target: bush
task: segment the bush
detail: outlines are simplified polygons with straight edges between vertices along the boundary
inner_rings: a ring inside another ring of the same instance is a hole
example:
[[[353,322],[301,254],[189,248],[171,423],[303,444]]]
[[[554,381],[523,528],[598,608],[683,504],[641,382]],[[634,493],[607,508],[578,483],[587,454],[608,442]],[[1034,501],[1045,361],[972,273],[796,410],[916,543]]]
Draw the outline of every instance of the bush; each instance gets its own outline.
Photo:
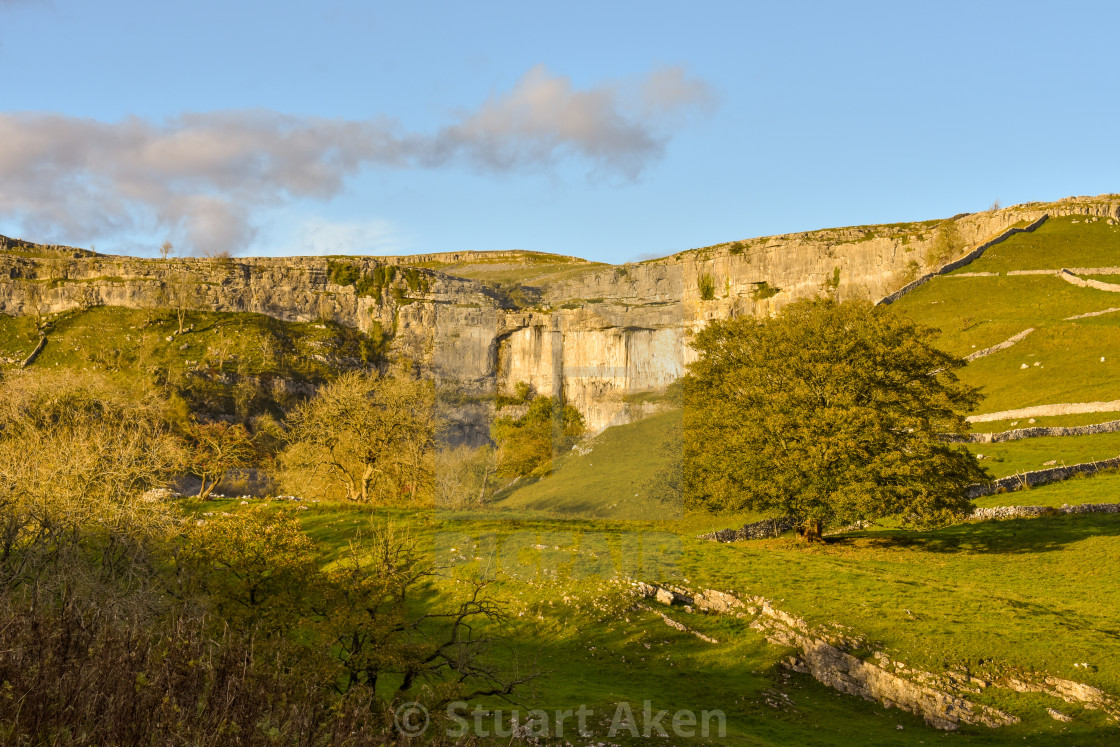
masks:
[[[698,276],[697,280],[698,288],[701,300],[713,300],[715,296],[715,285],[713,277],[709,272]]]

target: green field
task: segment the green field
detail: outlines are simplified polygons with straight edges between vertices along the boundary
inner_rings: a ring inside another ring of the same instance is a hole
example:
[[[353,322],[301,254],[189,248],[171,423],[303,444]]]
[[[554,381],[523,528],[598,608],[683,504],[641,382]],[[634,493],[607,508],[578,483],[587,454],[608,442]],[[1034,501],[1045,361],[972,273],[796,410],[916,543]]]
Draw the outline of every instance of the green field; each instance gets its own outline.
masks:
[[[982,507],[1024,505],[1059,507],[1064,504],[1075,505],[1093,503],[1120,503],[1120,476],[1114,470],[1092,475],[1080,475],[1065,481],[1011,492],[989,495],[974,500],[975,505]]]
[[[1052,461],[1058,466],[1097,461],[1120,456],[1120,432],[1074,437],[1043,437],[988,444],[972,444],[969,448],[974,453],[983,455],[982,463],[996,478],[1029,471],[1044,469],[1055,464],[1046,464]]]
[[[503,509],[540,510],[587,518],[641,519],[654,515],[680,516],[681,507],[650,500],[642,488],[653,473],[668,466],[674,434],[679,438],[681,420],[679,410],[651,417],[633,424],[609,428],[556,461],[552,474],[537,482],[517,489],[494,506]]]
[[[958,272],[1006,272],[1016,270],[1111,267],[1120,266],[1120,226],[1108,225],[1107,219],[1099,218],[1094,221],[1083,216],[1051,217],[1033,232],[1018,234],[1007,240],[988,249],[980,258]]]
[[[666,626],[655,613],[635,607],[623,581],[634,578],[767,596],[780,608],[821,627],[837,623],[862,638],[863,656],[875,650],[931,672],[962,671],[984,678],[1045,672],[1115,691],[1120,687],[1120,644],[1112,630],[1120,595],[1110,565],[1120,545],[1120,515],[1092,515],[976,523],[925,532],[875,529],[834,537],[825,545],[807,547],[790,538],[725,545],[697,539],[681,526],[711,524],[711,517],[623,522],[543,517],[515,512],[438,513],[376,510],[414,535],[435,563],[446,566],[444,585],[482,574],[494,580],[490,592],[507,607],[511,620],[501,652],[542,673],[516,701],[521,708],[566,709],[588,704],[599,717],[596,735],[602,738],[618,702],[650,700],[659,709],[720,709],[727,714],[728,735],[712,744],[929,744],[931,739],[970,744],[1064,744],[1108,744],[1119,735],[1102,714],[1044,696],[991,688],[971,699],[1016,713],[1023,723],[998,729],[965,726],[951,736],[929,730],[914,716],[837,693],[779,664],[788,650],[768,643],[740,619],[665,609],[673,619],[719,641],[713,644]],[[306,529],[326,552],[326,561],[370,515],[370,508],[320,505],[299,513]],[[1115,484],[1120,477],[1107,475],[1028,491],[1031,498],[1050,492],[1059,504],[1086,486]],[[1046,716],[1046,706],[1071,715],[1074,723],[1062,724]],[[508,712],[512,705],[494,699],[485,705]],[[240,510],[238,506],[219,502],[208,509]],[[1089,670],[1072,667],[1084,660]]]
[[[981,388],[986,397],[978,411],[988,413],[1046,404],[1115,400],[1120,398],[1120,368],[1120,315],[1110,314],[1073,320],[1068,317],[1115,308],[1119,297],[1106,291],[1075,286],[1053,275],[1006,275],[1008,271],[1073,267],[1110,267],[1120,264],[1120,227],[1068,217],[1048,220],[1036,232],[1019,234],[987,250],[982,257],[957,272],[1002,272],[1000,276],[936,278],[898,301],[892,308],[943,331],[937,344],[961,356],[990,347],[1028,329],[1035,330],[1014,346],[973,361],[961,374],[962,379]],[[1045,418],[1045,425],[1068,425],[1116,419],[1112,414],[1072,416]],[[992,430],[1015,426],[1002,422],[997,425],[976,425],[976,430]]]

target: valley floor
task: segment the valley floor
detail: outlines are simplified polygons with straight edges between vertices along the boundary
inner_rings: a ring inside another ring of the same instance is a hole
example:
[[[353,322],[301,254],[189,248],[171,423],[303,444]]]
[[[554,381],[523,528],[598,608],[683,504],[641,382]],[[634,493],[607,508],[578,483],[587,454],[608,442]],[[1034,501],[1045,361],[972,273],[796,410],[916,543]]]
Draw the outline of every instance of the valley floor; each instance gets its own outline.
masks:
[[[630,706],[641,732],[643,707],[663,712],[670,743],[755,744],[1023,744],[1113,744],[1120,736],[1116,721],[1104,711],[1041,693],[1020,693],[993,685],[1011,678],[1029,682],[1050,676],[1095,687],[1112,696],[1120,695],[1120,644],[1115,611],[1120,608],[1120,585],[1115,584],[1115,564],[1120,555],[1120,514],[1079,515],[971,523],[921,533],[885,527],[833,536],[827,544],[805,547],[791,538],[723,544],[697,539],[697,533],[734,524],[734,517],[692,514],[663,520],[627,521],[565,518],[521,511],[374,511],[353,506],[312,504],[299,514],[307,531],[328,554],[341,548],[352,531],[377,516],[407,528],[442,569],[442,583],[451,591],[470,578],[491,578],[490,593],[505,605],[511,619],[498,657],[539,674],[512,704],[498,699],[484,702],[479,723],[495,737],[494,716],[507,720],[519,710],[523,727],[529,710],[562,711],[588,707],[592,742],[639,742],[620,720]],[[920,717],[835,691],[784,665],[793,649],[772,644],[745,618],[658,605],[634,594],[634,580],[765,597],[815,628],[859,640],[853,654],[868,659],[875,651],[935,675],[962,673],[991,684],[968,698],[1022,719],[1018,724],[996,728],[964,725],[951,734],[930,729]],[[1120,492],[1120,475],[1103,475],[982,499],[981,504],[1029,503],[1039,505],[1101,501]],[[727,734],[681,731],[669,729],[677,711],[724,713]],[[431,728],[451,728],[460,722],[436,719]],[[1059,722],[1048,708],[1072,720]]]

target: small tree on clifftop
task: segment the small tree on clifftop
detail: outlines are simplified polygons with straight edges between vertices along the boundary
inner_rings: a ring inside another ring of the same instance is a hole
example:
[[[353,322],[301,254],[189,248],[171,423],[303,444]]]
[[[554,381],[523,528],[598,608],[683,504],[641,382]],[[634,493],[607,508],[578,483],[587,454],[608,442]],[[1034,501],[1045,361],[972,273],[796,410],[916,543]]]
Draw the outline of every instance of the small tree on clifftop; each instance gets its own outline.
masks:
[[[686,496],[690,502],[711,508],[752,509],[778,512],[796,520],[805,539],[819,538],[824,527],[892,515],[917,525],[932,525],[968,508],[965,487],[988,476],[965,447],[946,443],[939,436],[966,430],[965,414],[979,402],[978,390],[960,382],[955,373],[965,362],[931,346],[937,330],[919,326],[869,303],[813,299],[790,304],[772,319],[742,318],[714,322],[696,336],[693,345],[700,355],[685,380],[684,453]]]

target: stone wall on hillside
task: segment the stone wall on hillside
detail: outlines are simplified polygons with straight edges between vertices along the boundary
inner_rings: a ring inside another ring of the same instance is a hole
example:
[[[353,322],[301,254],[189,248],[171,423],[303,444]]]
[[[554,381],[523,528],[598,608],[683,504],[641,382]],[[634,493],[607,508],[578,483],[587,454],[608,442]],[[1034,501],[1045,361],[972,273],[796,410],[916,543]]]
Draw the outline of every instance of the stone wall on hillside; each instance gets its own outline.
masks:
[[[997,479],[987,483],[970,486],[966,496],[971,499],[995,493],[1011,491],[1038,486],[1067,479],[1082,474],[1092,474],[1103,471],[1120,469],[1120,457],[1066,466],[1058,466],[1042,470],[1030,471]]]

